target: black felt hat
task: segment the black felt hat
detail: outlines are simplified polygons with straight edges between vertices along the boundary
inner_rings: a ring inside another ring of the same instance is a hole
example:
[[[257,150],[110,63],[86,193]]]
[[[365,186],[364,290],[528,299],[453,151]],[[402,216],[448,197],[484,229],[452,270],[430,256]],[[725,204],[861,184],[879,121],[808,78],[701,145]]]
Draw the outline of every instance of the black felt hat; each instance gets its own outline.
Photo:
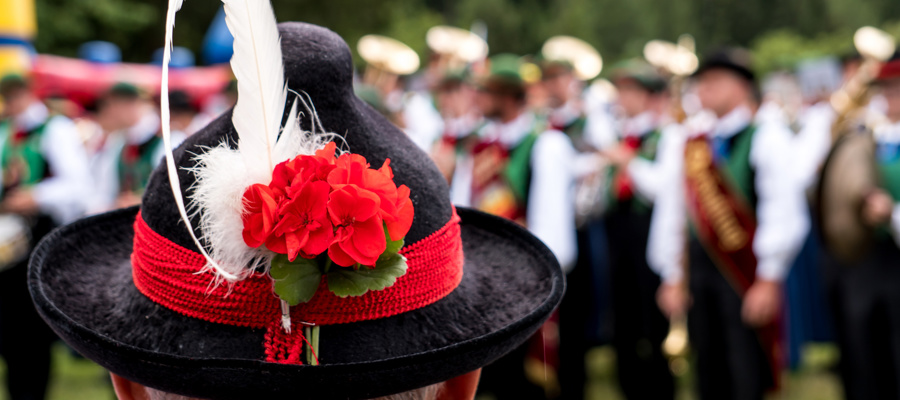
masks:
[[[87,218],[53,232],[40,243],[31,261],[28,282],[37,309],[54,330],[77,351],[124,378],[167,392],[210,399],[289,398],[368,398],[403,392],[447,380],[485,366],[520,345],[539,328],[561,301],[566,281],[554,256],[540,241],[516,224],[475,211],[459,209],[464,261],[462,282],[449,295],[428,306],[387,318],[321,327],[320,365],[289,365],[266,362],[263,345],[265,330],[210,323],[181,314],[154,302],[135,287],[132,276],[133,225],[139,209],[133,208]],[[390,157],[396,182],[410,187],[416,216],[405,242],[415,244],[448,223],[453,214],[445,181],[428,157],[381,115],[353,94],[351,51],[339,36],[325,28],[299,23],[279,24],[287,80],[291,89],[308,93],[326,130],[342,134],[352,151],[365,156],[375,167]],[[142,201],[141,216],[152,230],[186,249],[197,251],[176,209],[164,166],[154,172]],[[190,138],[174,152],[184,195],[190,195],[195,176],[183,167],[192,166],[196,155],[225,140],[233,142],[236,135],[229,112]]]
[[[732,72],[754,85],[756,80],[752,65],[753,62],[751,53],[746,49],[734,47],[724,47],[712,51],[705,56],[702,61],[694,76],[699,76],[708,71],[716,69],[724,69]]]

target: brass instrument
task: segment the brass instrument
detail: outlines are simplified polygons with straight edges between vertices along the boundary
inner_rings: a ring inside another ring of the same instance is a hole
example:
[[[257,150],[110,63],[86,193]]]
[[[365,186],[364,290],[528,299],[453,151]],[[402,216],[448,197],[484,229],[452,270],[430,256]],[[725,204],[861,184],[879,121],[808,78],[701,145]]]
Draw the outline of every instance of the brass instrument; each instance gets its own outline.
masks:
[[[646,44],[643,51],[644,57],[650,64],[671,74],[670,88],[672,103],[670,112],[677,123],[683,122],[686,118],[682,103],[682,92],[686,78],[695,72],[699,65],[699,60],[695,52],[694,38],[686,33],[680,37],[677,44],[660,40],[652,40]]]
[[[603,61],[599,52],[587,42],[571,36],[554,36],[547,40],[542,47],[541,56],[548,61],[565,63],[571,66],[574,77],[581,81],[589,81],[595,78],[601,73],[603,66]],[[607,201],[608,174],[602,173],[608,165],[605,161],[598,159],[593,169],[596,172],[580,177],[576,183],[575,196],[575,203],[576,225],[580,227],[602,215],[607,206]],[[591,86],[596,90],[614,93],[615,89],[607,80],[599,80]],[[534,65],[533,69],[537,69],[540,80],[540,68]],[[583,146],[582,151],[589,147]]]
[[[575,75],[579,80],[586,81],[590,81],[599,75],[602,70],[603,66],[602,58],[595,48],[583,40],[570,36],[554,36],[546,41],[542,48],[541,53],[544,58],[551,61],[560,61],[565,62],[572,66]]]
[[[677,44],[660,40],[654,40],[647,43],[644,48],[644,57],[650,64],[671,74],[670,84],[671,98],[671,114],[674,120],[679,123],[683,122],[687,117],[682,104],[682,96],[683,86],[686,78],[695,72],[699,65],[699,60],[695,53],[694,38],[686,34],[680,37]],[[674,316],[670,319],[670,330],[662,345],[662,350],[669,360],[670,369],[675,376],[683,376],[689,369],[687,358],[690,349],[686,315]],[[687,282],[687,270],[683,282]]]
[[[833,126],[832,137],[835,142],[840,136],[857,129],[856,122],[866,119],[859,114],[864,111],[864,107],[868,104],[871,94],[870,88],[884,61],[888,60],[893,54],[896,48],[895,40],[890,34],[873,27],[863,27],[856,31],[854,38],[854,44],[859,54],[863,57],[863,61],[856,74],[849,79],[840,90],[834,93],[829,101],[837,113],[837,117]]]
[[[470,64],[483,60],[487,57],[489,50],[487,42],[481,37],[470,31],[451,26],[439,25],[429,29],[426,35],[426,43],[431,51],[440,57],[438,61],[442,71],[448,71],[459,70]]]
[[[366,35],[361,38],[357,45],[357,50],[360,56],[367,64],[363,79],[364,83],[381,88],[396,82],[397,77],[414,73],[418,70],[420,63],[419,56],[412,48],[397,40],[382,35]]]
[[[868,116],[866,107],[870,98],[870,89],[884,61],[890,58],[896,47],[894,40],[889,34],[872,27],[865,27],[858,30],[854,36],[854,43],[863,60],[858,72],[846,82],[842,88],[831,97],[831,104],[837,114],[832,130],[833,145],[822,168],[816,197],[817,203],[816,210],[825,246],[840,262],[852,265],[867,253],[874,234],[874,228],[865,223],[861,214],[862,207],[867,196],[880,185],[875,156],[876,143],[873,134],[873,120]]]

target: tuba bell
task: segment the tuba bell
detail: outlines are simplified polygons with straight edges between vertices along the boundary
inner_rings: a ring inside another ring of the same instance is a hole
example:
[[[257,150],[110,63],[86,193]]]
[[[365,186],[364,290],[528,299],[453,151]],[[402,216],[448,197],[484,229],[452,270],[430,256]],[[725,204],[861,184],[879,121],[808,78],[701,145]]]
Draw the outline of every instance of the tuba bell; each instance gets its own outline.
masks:
[[[831,104],[837,114],[832,130],[832,147],[821,170],[819,182],[816,193],[816,211],[825,247],[837,260],[845,264],[853,264],[868,253],[875,230],[864,221],[861,213],[866,196],[879,186],[880,180],[875,157],[876,146],[873,133],[877,121],[872,118],[866,108],[871,95],[871,87],[883,62],[890,58],[896,48],[894,40],[889,34],[872,27],[862,27],[854,35],[854,45],[864,61],[856,73],[831,98]]]
[[[357,51],[360,56],[367,64],[363,78],[365,83],[379,88],[396,81],[398,77],[414,73],[418,70],[420,63],[418,54],[407,45],[395,39],[384,36],[371,34],[362,37],[357,43]]]

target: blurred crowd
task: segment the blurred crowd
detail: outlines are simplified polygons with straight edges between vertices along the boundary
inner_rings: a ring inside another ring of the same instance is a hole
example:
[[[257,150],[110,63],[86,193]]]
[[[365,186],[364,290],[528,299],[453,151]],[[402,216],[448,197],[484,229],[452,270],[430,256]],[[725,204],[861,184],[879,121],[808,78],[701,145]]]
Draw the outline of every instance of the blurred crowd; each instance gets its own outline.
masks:
[[[900,116],[900,59],[875,60],[863,52],[812,61],[795,70],[759,77],[754,73],[751,54],[742,48],[721,48],[697,58],[691,39],[648,44],[644,56],[607,65],[590,45],[572,37],[554,37],[535,55],[490,54],[486,42],[476,34],[451,27],[436,27],[428,33],[429,54],[422,67],[414,51],[390,38],[367,35],[357,49],[365,64],[354,81],[357,96],[394,122],[431,158],[446,180],[452,202],[517,221],[545,243],[568,274],[568,289],[559,311],[529,343],[484,370],[480,391],[500,399],[585,398],[585,355],[591,347],[610,343],[616,350],[617,381],[628,399],[674,399],[675,374],[684,374],[689,337],[699,393],[702,399],[758,399],[778,387],[782,369],[796,363],[799,344],[808,340],[837,340],[843,352],[840,369],[848,399],[900,398],[900,350],[898,273],[890,269],[900,255],[896,242],[900,224]],[[62,97],[37,97],[28,74],[2,77],[0,233],[4,248],[0,272],[0,353],[9,365],[7,382],[14,398],[43,398],[52,335],[30,307],[12,307],[27,300],[21,281],[23,257],[15,251],[15,242],[27,248],[52,229],[83,216],[139,204],[148,179],[165,154],[158,97],[128,82],[115,83],[87,105]],[[815,201],[820,172],[832,148],[834,123],[847,119],[874,136],[880,184],[867,191],[859,204],[861,224],[879,232],[867,238],[874,249],[849,269],[831,256],[818,234]],[[174,147],[227,110],[237,101],[234,83],[203,103],[178,87],[171,90],[169,106]],[[871,98],[851,110],[834,102],[835,93],[856,96],[853,85],[864,87]],[[10,319],[29,325],[30,329],[8,329]]]

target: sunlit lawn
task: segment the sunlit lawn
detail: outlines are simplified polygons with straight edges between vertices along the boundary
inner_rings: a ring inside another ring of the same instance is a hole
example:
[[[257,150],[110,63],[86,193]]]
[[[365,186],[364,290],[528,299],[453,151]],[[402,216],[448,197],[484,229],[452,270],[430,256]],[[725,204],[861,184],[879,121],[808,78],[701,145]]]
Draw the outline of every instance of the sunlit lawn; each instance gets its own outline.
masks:
[[[768,397],[773,400],[839,400],[843,398],[841,384],[834,370],[839,356],[836,348],[829,344],[814,344],[804,347],[802,362],[800,368],[796,371],[784,373],[784,386],[782,392]],[[624,400],[616,385],[615,364],[615,354],[611,347],[600,347],[593,350],[587,355],[590,381],[587,395],[589,400]],[[693,378],[690,373],[678,379],[679,390],[677,400],[693,400],[698,398],[693,391]]]
[[[100,367],[88,360],[76,357],[63,344],[56,344],[53,353],[54,360],[48,400],[114,400],[114,396],[106,372]],[[785,389],[782,393],[770,398],[789,400],[838,400],[842,398],[840,383],[833,371],[838,355],[833,345],[810,345],[805,348],[801,369],[786,374]],[[610,347],[601,347],[592,350],[588,355],[588,359],[590,382],[588,390],[588,400],[624,400],[615,383],[615,354]],[[679,379],[679,388],[678,400],[692,400],[696,398],[692,390],[692,376],[688,374]],[[5,390],[0,390],[0,400],[7,400],[8,396]],[[6,367],[0,362],[0,369]]]

